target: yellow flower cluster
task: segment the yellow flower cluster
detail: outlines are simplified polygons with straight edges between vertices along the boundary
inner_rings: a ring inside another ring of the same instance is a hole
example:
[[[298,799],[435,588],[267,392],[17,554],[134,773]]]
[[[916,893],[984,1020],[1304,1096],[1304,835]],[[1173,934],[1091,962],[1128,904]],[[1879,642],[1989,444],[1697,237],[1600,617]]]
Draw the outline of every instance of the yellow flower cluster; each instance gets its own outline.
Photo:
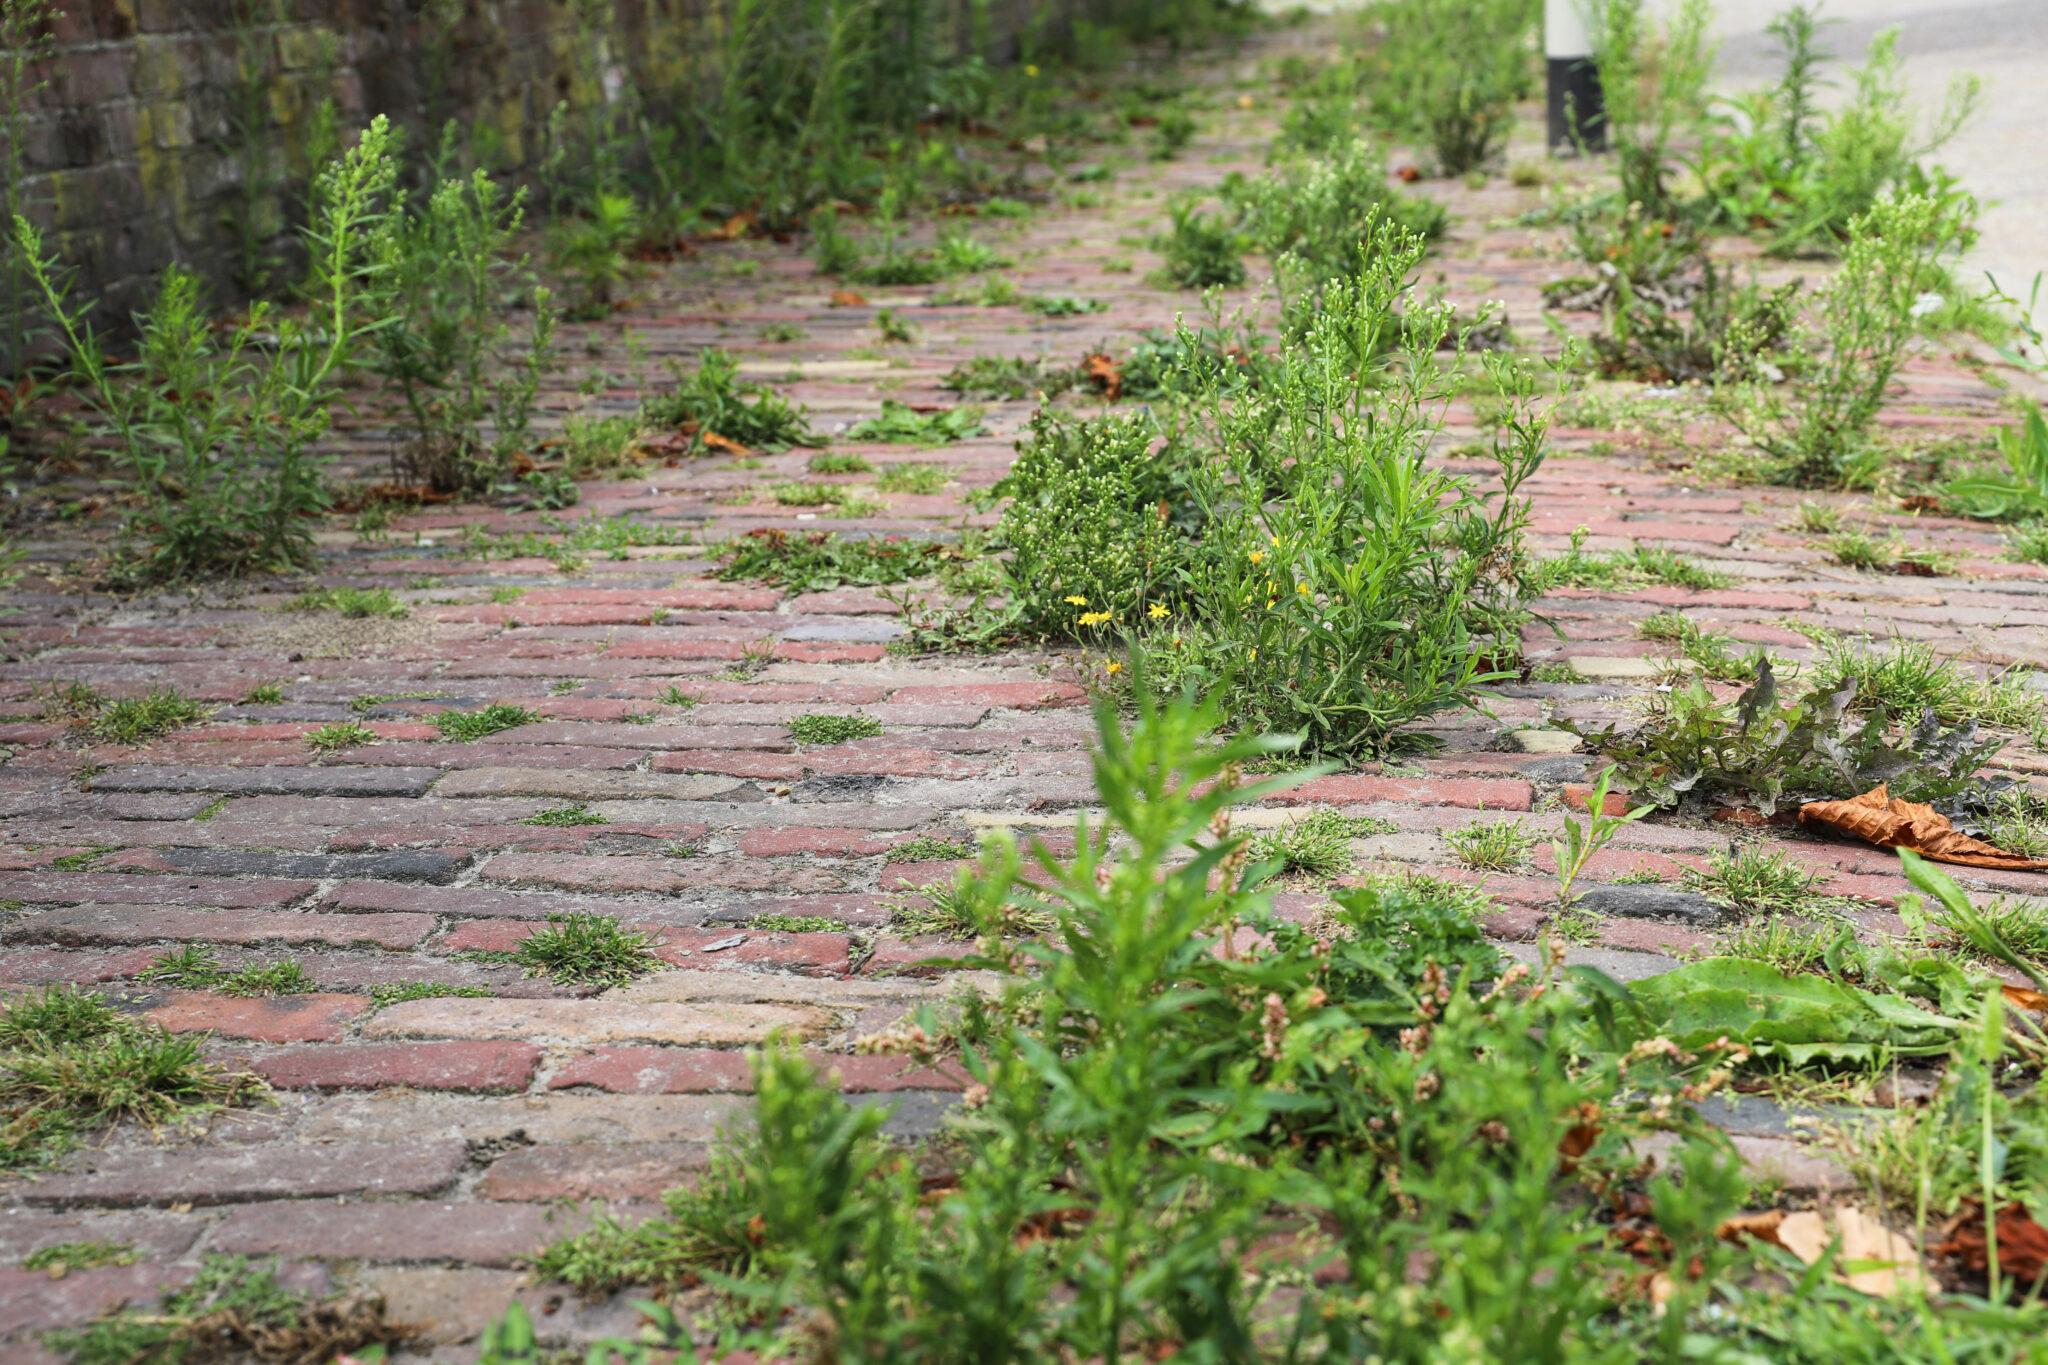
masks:
[[[1079,623],[1085,627],[1103,624],[1113,619],[1115,614],[1105,611],[1083,613],[1079,618]]]

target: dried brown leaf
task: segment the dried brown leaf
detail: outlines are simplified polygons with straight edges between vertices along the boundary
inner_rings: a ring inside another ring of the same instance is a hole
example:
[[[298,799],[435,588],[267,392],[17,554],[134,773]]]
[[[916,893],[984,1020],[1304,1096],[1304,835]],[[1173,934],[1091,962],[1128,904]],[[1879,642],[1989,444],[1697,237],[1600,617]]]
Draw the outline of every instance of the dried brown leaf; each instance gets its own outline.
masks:
[[[2048,867],[2046,862],[2008,852],[1956,830],[1947,818],[1928,805],[1889,797],[1886,785],[1880,784],[1876,789],[1844,801],[1808,802],[1800,808],[1801,821],[1826,826],[1885,848],[1907,848],[1937,862],[2007,870],[2040,870]]]

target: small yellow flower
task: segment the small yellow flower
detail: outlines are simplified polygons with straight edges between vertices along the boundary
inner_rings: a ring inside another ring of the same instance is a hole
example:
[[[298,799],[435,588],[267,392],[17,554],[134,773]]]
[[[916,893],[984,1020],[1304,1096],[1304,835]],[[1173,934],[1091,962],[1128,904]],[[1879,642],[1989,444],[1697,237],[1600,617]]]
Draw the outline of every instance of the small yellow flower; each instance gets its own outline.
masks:
[[[1269,536],[1270,543],[1277,548],[1280,543],[1277,536]]]
[[[1255,662],[1258,650],[1254,647],[1249,653],[1248,658],[1248,662]]]
[[[1305,583],[1297,583],[1297,593],[1304,595],[1308,594],[1310,590]]]
[[[1252,551],[1249,556],[1250,562],[1255,566],[1263,563],[1264,553],[1261,551]]]
[[[1154,603],[1149,607],[1149,614],[1153,620],[1164,620],[1170,613],[1162,604]]]
[[[1120,672],[1123,667],[1122,662],[1113,662],[1106,664],[1106,673],[1110,675],[1114,675]]]
[[[1072,605],[1085,607],[1087,603],[1086,597],[1070,595],[1063,600]]]
[[[1027,64],[1025,68],[1025,73],[1028,77],[1035,78],[1040,75],[1040,69],[1035,65]]]
[[[1102,611],[1085,613],[1079,618],[1079,623],[1084,627],[1097,625],[1105,623],[1113,619],[1113,613]]]

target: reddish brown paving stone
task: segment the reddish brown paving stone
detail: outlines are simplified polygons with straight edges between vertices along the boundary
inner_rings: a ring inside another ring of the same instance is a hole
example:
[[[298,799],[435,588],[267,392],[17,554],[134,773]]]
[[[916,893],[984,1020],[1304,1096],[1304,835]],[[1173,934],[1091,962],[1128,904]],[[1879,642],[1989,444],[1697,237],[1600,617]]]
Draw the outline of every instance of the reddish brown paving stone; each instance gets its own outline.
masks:
[[[276,1043],[333,1042],[340,1038],[350,1023],[369,1009],[369,999],[355,995],[315,993],[255,998],[238,998],[200,991],[172,993],[166,1002],[143,1011],[146,1017],[174,1032],[208,1031],[230,1038]]]
[[[542,1145],[521,1148],[495,1160],[477,1190],[489,1200],[536,1202],[592,1199],[657,1201],[663,1192],[683,1184],[686,1173],[702,1168],[708,1160],[708,1143],[603,1143]]]
[[[273,1086],[282,1089],[371,1089],[393,1086],[432,1090],[522,1091],[530,1084],[543,1054],[539,1047],[523,1042],[412,1042],[400,1044],[345,1044],[286,1048],[234,1059]]]

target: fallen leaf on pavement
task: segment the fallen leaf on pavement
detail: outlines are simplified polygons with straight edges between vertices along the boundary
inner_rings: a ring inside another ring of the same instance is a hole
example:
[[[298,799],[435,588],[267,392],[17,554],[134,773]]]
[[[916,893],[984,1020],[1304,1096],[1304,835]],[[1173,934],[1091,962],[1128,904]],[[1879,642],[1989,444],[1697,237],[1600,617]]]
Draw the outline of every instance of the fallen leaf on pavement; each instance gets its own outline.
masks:
[[[721,435],[715,431],[705,430],[701,438],[703,445],[708,448],[720,450],[739,456],[747,456],[752,454],[749,448],[739,442]]]
[[[1885,783],[1873,790],[1844,801],[1808,802],[1800,808],[1800,820],[1832,828],[1886,848],[1907,848],[1930,859],[1947,863],[2007,870],[2037,870],[2048,868],[2048,863],[2011,853],[1957,831],[1947,818],[1928,805],[1889,797]]]
[[[1109,355],[1096,353],[1084,357],[1083,370],[1086,377],[1101,388],[1106,398],[1114,402],[1121,394],[1121,364]]]
[[[856,291],[843,289],[833,291],[829,300],[831,306],[840,307],[865,305],[866,301],[865,296]]]
[[[1917,1287],[1922,1272],[1913,1242],[1851,1206],[1837,1210],[1836,1224],[1841,1241],[1840,1262],[1846,1283],[1852,1288],[1877,1297],[1891,1297],[1903,1287]]]
[[[2021,1284],[2030,1284],[2040,1280],[2048,1263],[2048,1229],[2036,1222],[2022,1204],[2015,1202],[2000,1209],[1996,1222],[1998,1257],[2002,1274]],[[1935,1249],[1935,1254],[1952,1258],[1965,1268],[1980,1275],[1987,1273],[1989,1263],[1982,1203],[1971,1202],[1949,1225],[1944,1239]]]
[[[2034,989],[2007,984],[2002,986],[2002,990],[2005,1002],[2019,1008],[2035,1011],[2048,1010],[2048,995]]]

